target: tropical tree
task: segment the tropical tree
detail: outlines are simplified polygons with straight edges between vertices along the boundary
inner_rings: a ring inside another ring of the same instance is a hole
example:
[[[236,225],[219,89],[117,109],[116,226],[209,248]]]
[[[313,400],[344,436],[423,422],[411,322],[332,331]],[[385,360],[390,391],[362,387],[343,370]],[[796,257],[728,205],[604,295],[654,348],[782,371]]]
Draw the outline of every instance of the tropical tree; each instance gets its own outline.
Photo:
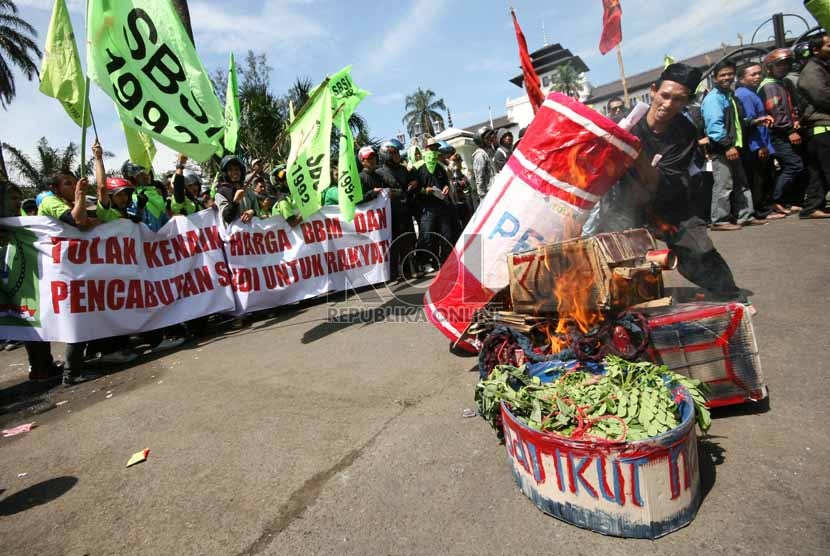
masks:
[[[36,30],[27,22],[18,16],[18,8],[13,0],[0,0],[0,105],[5,110],[16,95],[15,79],[11,67],[15,66],[19,68],[27,79],[31,81],[37,74],[38,69],[37,62],[42,54],[34,40],[37,36]],[[7,176],[7,172],[4,159],[0,148],[0,179]]]
[[[47,182],[50,177],[60,172],[69,172],[80,175],[79,147],[72,141],[63,149],[51,146],[46,138],[42,137],[37,143],[34,156],[29,156],[17,148],[6,143],[2,143],[2,149],[8,153],[10,166],[16,173],[24,189],[29,196],[34,196],[34,193],[45,188]],[[86,163],[88,168],[92,168],[94,161],[92,157]],[[105,158],[114,156],[111,152],[104,151]]]
[[[283,95],[276,94],[270,88],[270,74],[272,70],[265,54],[257,54],[249,50],[243,61],[238,64],[240,112],[239,150],[247,159],[261,158],[269,165],[273,166],[286,160],[291,146],[286,137],[274,150],[274,142],[290,121],[289,106],[293,104],[295,113],[299,113],[313,93],[314,85],[308,77],[298,77]],[[350,118],[349,123],[358,145],[371,144],[368,122],[357,113]],[[211,77],[215,92],[224,105],[227,86],[227,70],[221,68],[214,71]],[[218,170],[218,158],[201,165],[205,175],[213,175]],[[333,129],[332,136],[332,150],[336,153],[340,135]]]
[[[247,154],[251,159],[260,158],[265,160],[267,164],[273,165],[287,156],[287,145],[282,145],[276,150],[272,149],[276,136],[285,126],[288,120],[287,102],[270,92],[266,85],[257,85],[252,87],[244,88],[240,91],[240,115],[239,148]]]
[[[558,67],[553,73],[551,87],[554,90],[578,99],[583,86],[583,79],[578,70],[570,63]]]
[[[443,99],[439,99],[433,91],[428,89],[424,90],[419,87],[412,95],[408,95],[405,100],[405,108],[407,111],[402,119],[402,123],[406,126],[410,136],[416,136],[418,127],[424,133],[428,133],[434,136],[435,132],[434,121],[439,121],[442,127],[444,127],[444,116],[437,111],[440,110],[446,111],[447,109]]]

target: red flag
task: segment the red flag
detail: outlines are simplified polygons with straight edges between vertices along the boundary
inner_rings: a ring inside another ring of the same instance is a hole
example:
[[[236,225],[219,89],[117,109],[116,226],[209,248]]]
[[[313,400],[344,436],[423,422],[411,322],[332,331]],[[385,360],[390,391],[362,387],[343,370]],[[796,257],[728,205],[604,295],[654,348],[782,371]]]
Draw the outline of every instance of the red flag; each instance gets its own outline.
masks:
[[[511,9],[512,16],[516,33],[519,50],[520,59],[523,72],[524,83],[534,114],[537,112],[544,100],[544,96],[541,90],[541,81],[534,67],[528,51],[526,40],[520,27],[516,17],[515,12]]]
[[[600,52],[604,55],[609,51],[616,47],[622,40],[621,20],[622,12],[619,0],[602,0],[604,9],[603,22],[603,29],[599,47]]]

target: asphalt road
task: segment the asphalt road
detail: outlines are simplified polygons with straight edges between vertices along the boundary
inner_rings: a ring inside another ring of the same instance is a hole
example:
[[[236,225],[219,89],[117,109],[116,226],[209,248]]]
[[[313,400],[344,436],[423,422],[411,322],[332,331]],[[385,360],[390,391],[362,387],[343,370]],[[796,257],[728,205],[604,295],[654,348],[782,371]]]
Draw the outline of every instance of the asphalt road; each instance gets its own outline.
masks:
[[[830,390],[826,360],[830,222],[790,220],[713,236],[741,285],[754,293],[756,330],[771,401],[768,412],[752,408],[717,412],[710,437],[701,444],[704,501],[691,525],[654,542],[612,538],[582,530],[542,514],[515,487],[503,447],[483,419],[461,417],[472,404],[475,359],[452,356],[443,337],[428,323],[329,324],[326,303],[306,304],[255,319],[246,327],[69,390],[36,390],[25,384],[25,352],[0,353],[0,422],[3,428],[34,420],[39,426],[27,434],[0,440],[0,555],[58,555],[521,554],[830,554],[830,421],[825,397]],[[369,305],[418,303],[418,288],[397,288],[396,295],[362,296]],[[146,447],[152,451],[147,462],[125,469],[129,455]],[[670,285],[687,286],[678,276],[670,276]]]

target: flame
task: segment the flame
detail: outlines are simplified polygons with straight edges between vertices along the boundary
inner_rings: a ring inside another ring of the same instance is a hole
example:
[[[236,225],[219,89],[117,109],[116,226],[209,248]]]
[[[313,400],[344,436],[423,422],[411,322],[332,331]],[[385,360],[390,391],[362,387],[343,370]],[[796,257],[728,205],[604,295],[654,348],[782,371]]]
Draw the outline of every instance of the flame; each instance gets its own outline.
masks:
[[[550,339],[552,352],[556,353],[570,346],[573,340],[589,333],[605,320],[602,312],[593,308],[592,300],[596,277],[588,259],[582,249],[575,245],[562,250],[556,264],[563,266],[551,274],[556,276],[553,292],[557,302],[558,323],[552,334],[548,328],[547,333]],[[549,266],[549,262],[546,258],[545,264]]]

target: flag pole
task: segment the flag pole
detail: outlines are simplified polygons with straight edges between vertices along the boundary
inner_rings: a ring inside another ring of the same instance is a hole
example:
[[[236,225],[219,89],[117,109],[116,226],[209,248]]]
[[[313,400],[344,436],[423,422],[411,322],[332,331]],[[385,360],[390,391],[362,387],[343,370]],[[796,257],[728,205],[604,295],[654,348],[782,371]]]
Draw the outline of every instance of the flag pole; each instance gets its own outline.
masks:
[[[621,81],[623,89],[625,106],[628,107],[630,106],[629,99],[629,95],[625,75],[625,71],[624,67],[621,47],[618,42],[616,49],[617,59],[620,71]]]
[[[85,161],[86,151],[86,145],[87,129],[86,120],[89,109],[89,91],[90,79],[87,71],[85,74],[84,91],[83,89],[84,101],[82,111],[81,125],[82,129],[80,149],[80,166],[81,174],[79,178],[85,178],[87,173]],[[84,16],[85,29],[89,22],[88,17],[88,7],[89,1],[85,1],[85,18]],[[86,41],[86,47],[85,52],[90,47]]]

